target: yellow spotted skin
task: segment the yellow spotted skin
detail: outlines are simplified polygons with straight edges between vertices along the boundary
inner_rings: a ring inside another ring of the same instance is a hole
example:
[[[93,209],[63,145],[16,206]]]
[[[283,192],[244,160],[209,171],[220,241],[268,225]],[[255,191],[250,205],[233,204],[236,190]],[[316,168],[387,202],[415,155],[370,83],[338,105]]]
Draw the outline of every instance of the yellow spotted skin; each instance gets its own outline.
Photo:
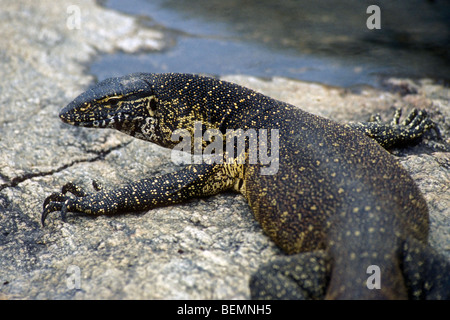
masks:
[[[383,124],[377,119],[364,123],[345,125],[305,112],[293,106],[231,83],[212,78],[186,74],[147,74],[141,73],[105,80],[81,95],[60,112],[61,119],[70,124],[89,127],[112,128],[168,148],[173,148],[178,141],[171,141],[172,134],[178,129],[185,129],[194,138],[196,120],[201,122],[201,130],[218,129],[225,137],[227,129],[279,130],[278,170],[273,174],[261,175],[262,164],[249,162],[250,148],[242,155],[246,161],[221,164],[192,164],[177,172],[158,177],[144,179],[116,189],[87,193],[81,188],[71,183],[64,186],[62,192],[50,195],[44,202],[43,223],[50,212],[81,212],[96,214],[146,210],[159,206],[177,203],[191,198],[212,195],[225,190],[234,190],[242,193],[264,231],[288,255],[264,265],[250,279],[251,298],[289,299],[446,299],[450,293],[450,263],[433,251],[427,243],[429,222],[427,205],[421,193],[405,169],[383,148],[401,145],[419,139],[433,124],[423,111],[414,111],[401,123],[398,111],[390,124]],[[368,288],[368,267],[377,266],[380,271],[381,288]],[[202,140],[201,149],[208,148],[208,142]],[[67,191],[75,194],[75,198],[66,196]]]

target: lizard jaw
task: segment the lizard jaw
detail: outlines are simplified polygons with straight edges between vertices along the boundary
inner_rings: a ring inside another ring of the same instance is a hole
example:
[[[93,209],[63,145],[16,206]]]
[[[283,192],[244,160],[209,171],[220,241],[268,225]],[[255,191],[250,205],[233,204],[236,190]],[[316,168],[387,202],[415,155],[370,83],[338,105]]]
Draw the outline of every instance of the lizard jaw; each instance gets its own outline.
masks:
[[[130,117],[129,113],[123,112],[115,112],[108,114],[102,119],[97,119],[96,115],[91,112],[80,116],[72,116],[71,111],[72,109],[67,108],[62,110],[59,116],[62,121],[71,125],[84,127],[107,128],[111,128],[115,129],[123,123],[126,123]]]

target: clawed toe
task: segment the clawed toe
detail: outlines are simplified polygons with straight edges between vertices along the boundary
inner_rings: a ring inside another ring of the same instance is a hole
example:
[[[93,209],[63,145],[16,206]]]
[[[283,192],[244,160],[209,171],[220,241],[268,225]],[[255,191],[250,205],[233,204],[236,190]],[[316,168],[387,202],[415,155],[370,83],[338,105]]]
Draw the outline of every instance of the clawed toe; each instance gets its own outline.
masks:
[[[47,203],[44,207],[44,209],[41,216],[41,223],[44,228],[45,226],[45,221],[47,217],[50,212],[59,211],[61,212],[61,216],[63,221],[65,221],[65,220],[67,209],[65,202],[61,202],[53,201],[51,200],[47,201],[51,196],[46,199]]]
[[[423,133],[428,130],[435,127],[435,125],[431,120],[428,115],[428,114],[425,110],[421,110],[413,109],[403,122],[401,124],[402,126],[407,127],[412,130],[417,132],[421,132]]]
[[[402,114],[402,109],[396,109],[394,115],[394,116],[391,122],[391,126],[394,126],[399,125],[400,118]]]
[[[67,182],[62,188],[62,194],[66,194],[68,191],[77,197],[83,197],[87,195],[86,191],[83,188],[72,182]]]
[[[401,131],[403,131],[403,135],[409,136],[411,140],[419,138],[426,132],[431,129],[436,129],[436,125],[430,118],[427,112],[424,110],[413,109],[404,120],[400,124],[401,110],[397,108],[390,126],[400,128]]]
[[[64,185],[60,193],[57,192],[53,193],[44,200],[43,207],[43,211],[41,217],[41,221],[43,228],[45,225],[45,221],[49,213],[56,211],[60,211],[61,217],[64,222],[65,220],[69,205],[73,199],[66,195],[67,191],[77,197],[83,197],[87,195],[84,189],[73,183],[69,182]]]

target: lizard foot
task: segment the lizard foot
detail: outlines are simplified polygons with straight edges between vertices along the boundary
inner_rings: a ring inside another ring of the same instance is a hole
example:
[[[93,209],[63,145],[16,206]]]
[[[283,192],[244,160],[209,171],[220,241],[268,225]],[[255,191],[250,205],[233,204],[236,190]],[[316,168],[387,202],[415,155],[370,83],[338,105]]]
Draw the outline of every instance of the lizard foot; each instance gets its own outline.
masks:
[[[64,221],[69,207],[73,207],[76,199],[75,199],[65,194],[72,193],[75,197],[80,198],[85,197],[87,194],[82,187],[77,185],[72,182],[67,182],[62,188],[61,192],[57,192],[53,193],[44,200],[43,207],[43,212],[41,216],[41,221],[43,228],[45,225],[45,220],[49,213],[56,211],[60,211],[62,220]],[[95,181],[93,181],[93,185],[95,190],[99,191],[101,188],[99,184]]]
[[[389,125],[389,126],[393,128],[397,128],[405,134],[419,136],[424,135],[422,134],[431,129],[436,129],[434,122],[432,122],[425,110],[413,109],[405,119],[400,123],[400,119],[402,114],[402,109],[395,109],[394,116]],[[382,122],[379,114],[370,117],[368,122],[375,122],[382,125]]]
[[[417,141],[422,138],[425,133],[430,129],[434,129],[439,137],[439,132],[434,122],[429,117],[425,110],[421,110],[413,109],[405,119],[400,122],[402,111],[401,109],[397,109],[394,114],[394,116],[390,123],[382,123],[380,116],[378,114],[370,117],[369,122],[350,124],[351,127],[360,131],[377,142],[385,148],[407,145]]]

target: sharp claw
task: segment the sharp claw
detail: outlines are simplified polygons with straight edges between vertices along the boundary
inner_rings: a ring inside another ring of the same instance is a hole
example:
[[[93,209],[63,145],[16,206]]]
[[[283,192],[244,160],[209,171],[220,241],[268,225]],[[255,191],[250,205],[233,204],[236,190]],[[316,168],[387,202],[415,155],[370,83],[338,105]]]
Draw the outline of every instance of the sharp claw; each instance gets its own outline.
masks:
[[[45,220],[48,215],[48,212],[45,210],[44,210],[41,217],[41,221],[42,227],[45,227]]]
[[[52,197],[50,196],[46,198],[45,199],[43,205],[43,210],[45,211],[46,206],[47,206],[50,201],[50,197]]]
[[[57,211],[61,211],[65,209],[65,212],[67,212],[67,206],[65,203],[52,201],[52,199],[51,198],[46,206],[45,206],[41,216],[41,223],[44,228],[45,226],[45,221],[50,212]],[[49,196],[46,200],[49,198],[50,198]]]
[[[92,180],[92,182],[93,188],[97,191],[101,191],[103,188],[102,184],[100,183],[96,180]]]
[[[50,212],[49,207],[51,202],[50,201],[49,206],[45,206],[41,216],[41,221],[42,227],[45,227],[45,220]],[[47,197],[46,201],[48,199]]]
[[[66,222],[67,211],[67,207],[66,203],[64,203],[60,211],[61,215],[61,218],[63,222]]]

